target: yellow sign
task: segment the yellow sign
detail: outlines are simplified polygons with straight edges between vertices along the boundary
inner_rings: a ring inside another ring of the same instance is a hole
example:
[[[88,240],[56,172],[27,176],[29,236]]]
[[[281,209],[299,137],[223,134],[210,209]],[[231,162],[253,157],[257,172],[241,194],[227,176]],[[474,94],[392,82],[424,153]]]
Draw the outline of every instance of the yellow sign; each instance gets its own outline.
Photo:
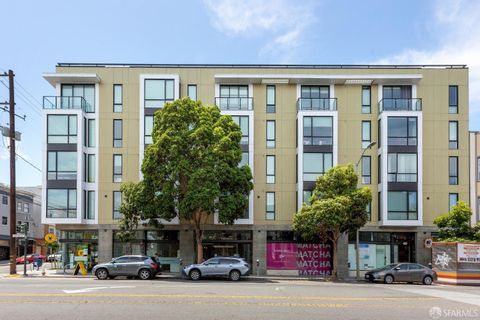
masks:
[[[44,238],[47,243],[49,244],[53,243],[57,240],[55,234],[49,233],[47,234],[46,234]]]

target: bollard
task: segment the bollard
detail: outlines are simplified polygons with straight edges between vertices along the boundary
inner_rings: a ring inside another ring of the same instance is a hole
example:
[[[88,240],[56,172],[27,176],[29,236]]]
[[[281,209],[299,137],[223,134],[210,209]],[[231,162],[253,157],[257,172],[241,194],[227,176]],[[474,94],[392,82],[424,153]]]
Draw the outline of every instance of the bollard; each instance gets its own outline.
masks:
[[[41,271],[42,276],[45,276],[46,272],[45,267],[45,265],[42,265],[42,273]]]
[[[260,261],[258,258],[256,261],[257,276],[258,278],[260,274],[259,265],[260,267]]]

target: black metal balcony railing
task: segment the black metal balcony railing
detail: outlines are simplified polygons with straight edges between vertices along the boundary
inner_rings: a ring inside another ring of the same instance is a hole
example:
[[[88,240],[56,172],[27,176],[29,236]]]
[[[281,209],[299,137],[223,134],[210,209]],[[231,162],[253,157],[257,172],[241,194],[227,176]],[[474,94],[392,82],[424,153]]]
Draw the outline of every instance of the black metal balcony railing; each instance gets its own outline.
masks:
[[[220,109],[225,110],[253,110],[253,98],[249,97],[216,97],[215,100],[215,105],[219,107]]]
[[[86,102],[84,98],[80,96],[43,96],[43,109],[81,109],[86,112],[90,112],[91,108],[90,104]]]
[[[422,98],[385,98],[379,101],[379,112],[386,111],[422,111]]]
[[[297,110],[300,111],[333,111],[337,110],[337,99],[335,98],[299,98],[297,101]]]

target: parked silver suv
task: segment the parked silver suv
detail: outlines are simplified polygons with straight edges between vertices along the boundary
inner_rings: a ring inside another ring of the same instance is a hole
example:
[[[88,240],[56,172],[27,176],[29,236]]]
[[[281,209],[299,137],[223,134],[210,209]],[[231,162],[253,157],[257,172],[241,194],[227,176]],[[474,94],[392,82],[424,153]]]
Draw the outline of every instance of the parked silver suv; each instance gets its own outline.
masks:
[[[184,267],[183,274],[193,280],[198,280],[202,277],[218,276],[225,277],[229,277],[230,280],[234,281],[238,281],[241,276],[248,276],[250,272],[250,267],[248,263],[243,258],[233,257],[214,257],[200,264],[194,264]]]
[[[155,276],[160,270],[160,266],[156,259],[152,257],[139,255],[127,255],[112,259],[110,262],[96,265],[92,270],[92,272],[99,280],[113,279],[117,276],[125,276],[138,277],[143,280],[149,279]]]

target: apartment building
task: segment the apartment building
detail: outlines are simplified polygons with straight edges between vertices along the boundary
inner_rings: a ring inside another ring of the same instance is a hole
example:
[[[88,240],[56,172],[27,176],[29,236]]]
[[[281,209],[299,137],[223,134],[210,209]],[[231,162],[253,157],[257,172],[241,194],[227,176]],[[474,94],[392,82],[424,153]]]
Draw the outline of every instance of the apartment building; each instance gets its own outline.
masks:
[[[468,69],[463,65],[410,66],[394,65],[377,66],[327,65],[184,65],[85,64],[59,63],[55,73],[47,73],[43,76],[55,89],[54,96],[44,96],[43,223],[56,224],[64,252],[73,254],[79,246],[88,246],[92,256],[104,261],[124,253],[126,244],[119,241],[116,235],[121,200],[121,182],[138,181],[141,177],[140,167],[146,146],[152,143],[153,114],[166,103],[185,96],[218,106],[238,123],[242,131],[243,163],[249,164],[255,178],[248,212],[232,226],[219,225],[215,218],[205,227],[204,258],[220,255],[242,255],[262,273],[322,274],[330,262],[319,259],[330,256],[323,245],[302,243],[291,231],[292,217],[304,202],[308,202],[317,177],[336,164],[356,163],[361,185],[371,187],[373,199],[368,208],[370,220],[360,233],[360,269],[364,270],[398,261],[428,262],[430,253],[423,243],[435,230],[433,218],[448,211],[453,200],[469,200]],[[159,253],[170,271],[178,271],[180,258],[187,264],[195,257],[193,229],[187,224],[174,220],[166,223],[162,231],[141,227],[132,245],[134,253],[151,254]],[[351,236],[341,244],[340,272],[345,275],[355,269],[355,239]],[[73,258],[67,254],[65,260]]]
[[[471,221],[471,225],[475,225],[476,223],[480,222],[480,132],[476,131],[472,131],[468,134],[470,134],[470,193],[470,207],[473,213]]]

